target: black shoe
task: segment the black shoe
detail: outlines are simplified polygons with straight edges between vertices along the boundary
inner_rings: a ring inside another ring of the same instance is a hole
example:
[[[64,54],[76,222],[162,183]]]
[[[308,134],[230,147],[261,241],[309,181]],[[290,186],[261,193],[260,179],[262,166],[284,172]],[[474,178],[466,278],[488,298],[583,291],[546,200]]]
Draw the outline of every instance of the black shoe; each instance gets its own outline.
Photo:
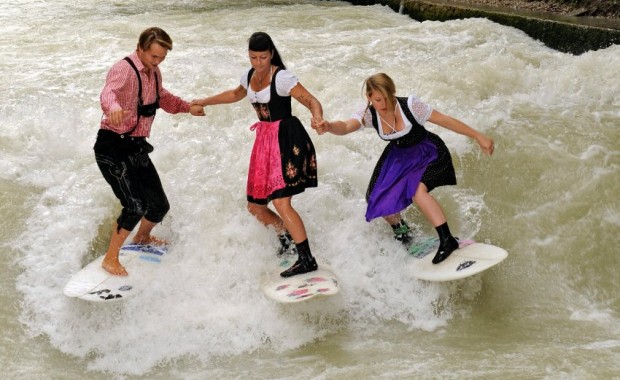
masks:
[[[406,233],[401,235],[395,235],[395,239],[401,242],[405,248],[409,249],[413,243],[413,239],[409,232]]]
[[[280,274],[281,277],[290,277],[295,275],[302,274],[314,271],[318,269],[318,266],[313,256],[304,260],[303,259],[299,259],[289,268],[281,273]]]
[[[432,264],[436,264],[440,263],[450,256],[455,250],[459,248],[459,243],[454,237],[450,236],[446,241],[440,241],[440,245],[436,254],[432,260]]]
[[[409,227],[405,222],[401,220],[398,224],[392,226],[394,234],[394,238],[399,241],[408,249],[410,248],[413,243],[413,238],[411,233],[411,229]]]
[[[296,248],[293,244],[288,247],[280,246],[277,251],[276,254],[278,258],[280,258],[286,255],[297,255],[298,253]]]
[[[288,232],[278,236],[279,241],[280,245],[276,253],[277,257],[281,257],[285,255],[298,255],[297,249],[293,242],[292,238]]]

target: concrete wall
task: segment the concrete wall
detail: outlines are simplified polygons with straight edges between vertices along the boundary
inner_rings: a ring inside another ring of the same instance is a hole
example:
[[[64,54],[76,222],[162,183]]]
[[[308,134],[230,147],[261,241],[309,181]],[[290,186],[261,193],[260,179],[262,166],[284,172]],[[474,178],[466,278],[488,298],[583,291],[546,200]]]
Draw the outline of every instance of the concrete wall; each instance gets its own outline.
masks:
[[[475,7],[470,5],[438,0],[353,0],[347,1],[355,5],[368,5],[379,4],[388,6],[397,12],[401,12],[418,21],[432,20],[441,21],[474,17],[485,18],[500,24],[517,28],[523,31],[531,37],[541,41],[548,46],[559,51],[578,55],[590,50],[596,50],[620,43],[620,24],[616,27],[617,20],[598,20],[598,23],[593,21],[588,24],[589,20],[577,17],[567,17],[520,12],[490,7]]]

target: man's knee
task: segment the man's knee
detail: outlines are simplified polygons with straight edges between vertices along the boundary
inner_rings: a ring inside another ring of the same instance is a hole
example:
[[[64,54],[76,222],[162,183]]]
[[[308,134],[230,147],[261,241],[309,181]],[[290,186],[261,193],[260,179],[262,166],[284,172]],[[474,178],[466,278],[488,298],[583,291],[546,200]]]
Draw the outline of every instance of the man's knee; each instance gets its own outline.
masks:
[[[169,203],[166,198],[155,207],[151,210],[150,208],[147,213],[146,218],[150,221],[157,223],[161,222],[170,209]]]
[[[136,201],[131,204],[131,206],[124,207],[117,221],[119,227],[129,231],[132,231],[146,213],[146,210],[142,202]]]

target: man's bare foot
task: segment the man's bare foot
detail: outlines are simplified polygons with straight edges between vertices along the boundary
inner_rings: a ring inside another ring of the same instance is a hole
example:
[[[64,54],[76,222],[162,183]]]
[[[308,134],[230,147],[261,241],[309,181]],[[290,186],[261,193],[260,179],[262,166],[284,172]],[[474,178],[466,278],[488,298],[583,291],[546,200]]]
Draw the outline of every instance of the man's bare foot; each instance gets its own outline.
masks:
[[[151,245],[158,246],[164,246],[168,245],[168,241],[164,239],[161,239],[151,235],[147,237],[143,238],[136,236],[134,237],[133,244]]]
[[[108,259],[104,258],[102,265],[103,269],[110,273],[110,274],[120,276],[126,276],[129,274],[128,273],[124,267],[122,266],[118,260]]]

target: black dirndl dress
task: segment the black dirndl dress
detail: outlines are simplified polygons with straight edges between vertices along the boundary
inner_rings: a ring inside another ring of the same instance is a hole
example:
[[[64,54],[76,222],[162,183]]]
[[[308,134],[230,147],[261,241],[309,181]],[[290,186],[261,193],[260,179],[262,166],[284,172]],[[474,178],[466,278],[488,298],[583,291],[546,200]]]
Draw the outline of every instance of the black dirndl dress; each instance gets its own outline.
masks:
[[[425,184],[429,192],[438,186],[456,185],[456,177],[450,153],[446,145],[440,137],[428,131],[416,121],[407,104],[407,97],[396,97],[404,114],[412,125],[411,131],[406,135],[394,140],[390,140],[379,159],[372,174],[366,194],[368,205],[366,216],[367,222],[377,217],[392,215],[400,212],[413,203],[412,199],[420,182]],[[370,105],[373,126],[379,135],[378,117],[374,108]]]
[[[318,186],[316,153],[314,146],[306,130],[298,118],[292,115],[290,96],[278,96],[276,89],[277,74],[282,68],[277,68],[273,75],[270,87],[270,99],[268,103],[252,103],[260,121],[253,125],[251,129],[256,131],[256,137],[251,155],[247,186],[247,198],[248,202],[259,204],[266,204],[275,199],[289,197],[303,192],[306,188]],[[248,87],[254,70],[248,71]]]

